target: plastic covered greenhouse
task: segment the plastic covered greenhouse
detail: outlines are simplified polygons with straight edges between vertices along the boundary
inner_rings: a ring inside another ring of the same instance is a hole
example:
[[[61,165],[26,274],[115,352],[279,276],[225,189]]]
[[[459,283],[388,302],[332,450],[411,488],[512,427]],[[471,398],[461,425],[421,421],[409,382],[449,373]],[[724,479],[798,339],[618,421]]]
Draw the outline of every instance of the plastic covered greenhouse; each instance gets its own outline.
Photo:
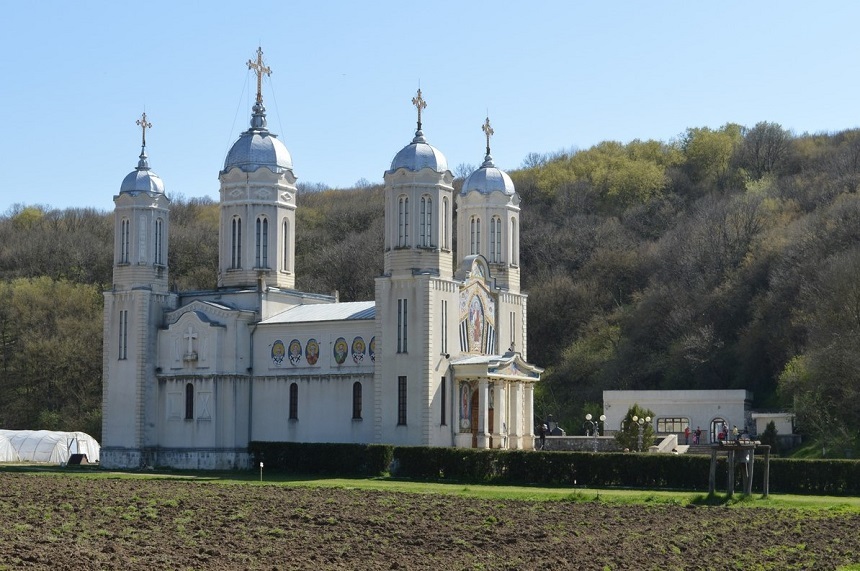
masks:
[[[81,432],[66,432],[42,430],[0,430],[0,462],[33,462],[63,464],[67,463],[73,454],[85,454],[89,463],[99,462],[100,444],[88,434]]]

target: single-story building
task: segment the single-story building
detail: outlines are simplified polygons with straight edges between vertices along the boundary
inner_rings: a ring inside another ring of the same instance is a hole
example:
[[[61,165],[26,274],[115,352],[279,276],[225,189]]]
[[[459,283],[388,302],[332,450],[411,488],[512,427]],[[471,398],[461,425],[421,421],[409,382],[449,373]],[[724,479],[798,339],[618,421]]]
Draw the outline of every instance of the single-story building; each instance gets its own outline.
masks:
[[[752,420],[751,412],[752,394],[749,390],[627,390],[603,392],[604,412],[606,419],[603,433],[609,435],[621,429],[621,424],[630,408],[635,405],[653,412],[651,426],[657,435],[677,434],[680,445],[685,443],[684,434],[686,427],[690,428],[691,434],[689,444],[693,443],[693,434],[699,427],[701,431],[701,444],[716,442],[720,431],[726,428],[730,431],[735,424],[741,433],[755,433],[756,428]]]

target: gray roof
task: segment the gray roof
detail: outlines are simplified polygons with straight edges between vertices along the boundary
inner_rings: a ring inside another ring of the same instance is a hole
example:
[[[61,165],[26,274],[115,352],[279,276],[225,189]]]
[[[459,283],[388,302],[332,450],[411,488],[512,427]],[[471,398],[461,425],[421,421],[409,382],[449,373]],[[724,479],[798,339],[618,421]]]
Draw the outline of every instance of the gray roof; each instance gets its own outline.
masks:
[[[477,191],[483,194],[489,194],[495,191],[499,191],[506,195],[512,196],[515,192],[515,187],[509,175],[494,165],[491,155],[487,154],[484,162],[479,169],[470,174],[465,180],[460,194],[465,195],[472,191]]]
[[[443,173],[448,170],[447,161],[443,154],[439,150],[427,143],[422,131],[419,129],[411,143],[399,151],[392,161],[391,166],[388,172],[393,172],[401,168],[414,172],[418,172],[425,168],[430,168],[436,172]]]
[[[285,145],[266,129],[266,122],[265,109],[260,102],[254,105],[251,123],[251,128],[241,134],[228,153],[225,162],[223,172],[227,172],[236,166],[245,172],[252,172],[264,167],[275,173],[279,173],[293,168],[291,156]]]
[[[142,192],[153,193],[164,193],[164,186],[162,181],[154,171],[150,170],[145,149],[142,148],[137,168],[126,176],[121,184],[120,193],[129,193],[134,194]]]
[[[278,324],[353,320],[375,320],[375,301],[366,301],[364,302],[350,302],[326,304],[307,304],[293,307],[262,321],[261,324]]]

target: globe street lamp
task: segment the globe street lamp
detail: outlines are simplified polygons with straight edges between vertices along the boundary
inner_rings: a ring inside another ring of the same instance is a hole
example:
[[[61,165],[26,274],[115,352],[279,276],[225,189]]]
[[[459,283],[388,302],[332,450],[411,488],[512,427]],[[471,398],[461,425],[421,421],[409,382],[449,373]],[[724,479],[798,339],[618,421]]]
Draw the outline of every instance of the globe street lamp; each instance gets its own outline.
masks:
[[[599,424],[597,420],[592,420],[592,416],[589,412],[586,417],[586,422],[590,427],[594,439],[593,442],[593,447],[595,454],[598,450]],[[604,422],[604,428],[605,426],[606,416],[602,414],[599,418],[599,422]]]
[[[651,418],[649,415],[644,418],[639,417],[634,415],[632,418],[633,422],[638,424],[638,451],[642,452],[643,441],[643,437],[644,425],[646,422],[650,424]]]

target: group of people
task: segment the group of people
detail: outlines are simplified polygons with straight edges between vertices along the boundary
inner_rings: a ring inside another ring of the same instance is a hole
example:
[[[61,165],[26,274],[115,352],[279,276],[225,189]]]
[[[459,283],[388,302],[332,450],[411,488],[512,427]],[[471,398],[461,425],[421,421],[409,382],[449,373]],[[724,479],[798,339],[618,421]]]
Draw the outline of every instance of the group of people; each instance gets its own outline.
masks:
[[[698,428],[693,432],[692,431],[693,437],[693,444],[695,445],[700,444],[701,440],[702,431],[700,427],[696,427]],[[690,445],[690,439],[691,431],[689,426],[687,426],[684,431],[685,439],[685,444]]]

